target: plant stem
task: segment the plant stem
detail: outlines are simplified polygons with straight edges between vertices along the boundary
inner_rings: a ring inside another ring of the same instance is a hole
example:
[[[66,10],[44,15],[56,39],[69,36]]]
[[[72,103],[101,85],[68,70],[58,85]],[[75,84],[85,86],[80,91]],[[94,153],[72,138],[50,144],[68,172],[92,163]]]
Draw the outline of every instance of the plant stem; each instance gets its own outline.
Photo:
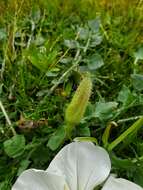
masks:
[[[53,85],[49,91],[48,95],[51,95],[55,89],[67,75],[77,66],[81,58],[80,59],[79,53],[80,55],[80,50],[78,51],[77,52],[75,56],[75,60],[74,58],[75,61],[73,65],[63,74],[55,84],[56,85]]]
[[[139,119],[143,116],[134,116],[136,117],[131,117],[123,119],[118,120],[117,123],[118,124],[130,121]]]
[[[107,33],[104,28],[102,24],[100,24],[100,27],[107,41],[109,40],[109,38]]]
[[[120,143],[129,135],[136,130],[138,130],[143,124],[143,117],[142,117],[138,120],[130,127],[124,132],[116,139],[111,143],[110,143],[108,147],[108,151],[111,151]]]
[[[66,138],[64,139],[68,139],[72,141],[72,137],[71,139],[73,129],[75,126],[67,123],[65,129],[66,134]]]
[[[12,126],[12,124],[8,116],[8,114],[7,114],[5,109],[1,101],[0,102],[0,107],[3,113],[10,128],[14,136],[15,134],[16,136],[16,132]]]

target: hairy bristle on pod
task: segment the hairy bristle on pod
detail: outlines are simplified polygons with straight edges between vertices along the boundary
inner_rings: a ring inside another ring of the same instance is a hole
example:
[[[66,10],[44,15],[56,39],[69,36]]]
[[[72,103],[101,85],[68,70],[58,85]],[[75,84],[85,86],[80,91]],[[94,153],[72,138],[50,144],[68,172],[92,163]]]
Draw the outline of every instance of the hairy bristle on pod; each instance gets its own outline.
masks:
[[[79,123],[83,116],[87,106],[89,98],[91,94],[92,87],[92,83],[90,77],[87,76],[83,78],[83,79],[80,83],[73,97],[71,102],[68,106],[65,113],[65,119],[66,123],[67,123],[71,126],[77,125]]]

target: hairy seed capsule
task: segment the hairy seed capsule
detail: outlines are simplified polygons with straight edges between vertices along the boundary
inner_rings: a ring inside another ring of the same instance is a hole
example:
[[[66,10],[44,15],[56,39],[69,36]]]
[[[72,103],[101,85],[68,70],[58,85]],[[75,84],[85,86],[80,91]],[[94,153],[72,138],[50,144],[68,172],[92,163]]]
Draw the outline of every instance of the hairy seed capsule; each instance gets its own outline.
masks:
[[[71,126],[77,125],[79,123],[83,116],[89,99],[91,93],[92,87],[92,83],[90,77],[86,76],[80,83],[80,84],[77,89],[73,97],[71,102],[67,108],[65,114],[65,119],[66,123],[70,125]]]

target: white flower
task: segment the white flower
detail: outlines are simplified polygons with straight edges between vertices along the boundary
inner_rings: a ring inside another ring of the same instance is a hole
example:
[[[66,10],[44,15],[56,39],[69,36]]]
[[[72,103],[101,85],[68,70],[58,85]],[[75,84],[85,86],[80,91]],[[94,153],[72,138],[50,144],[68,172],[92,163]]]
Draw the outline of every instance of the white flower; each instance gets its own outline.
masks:
[[[89,142],[74,142],[67,145],[63,148],[61,150],[55,157],[51,163],[46,171],[31,169],[24,171],[17,180],[11,190],[92,190],[99,185],[105,182],[101,190],[143,190],[142,188],[135,184],[127,180],[120,178],[108,177],[111,169],[111,164],[110,159],[108,153],[104,149]]]

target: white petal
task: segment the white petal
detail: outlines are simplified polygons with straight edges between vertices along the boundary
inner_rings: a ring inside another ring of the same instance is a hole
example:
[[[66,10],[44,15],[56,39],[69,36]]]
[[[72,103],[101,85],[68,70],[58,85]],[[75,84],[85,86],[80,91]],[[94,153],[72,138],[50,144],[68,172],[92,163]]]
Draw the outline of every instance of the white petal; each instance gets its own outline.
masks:
[[[115,178],[111,176],[110,176],[108,180],[106,182],[103,188],[101,189],[104,190],[143,190],[143,188],[134,183],[122,178]]]
[[[70,144],[65,146],[56,156],[51,163],[47,171],[61,176],[64,176],[67,183],[70,189],[71,190],[90,190],[94,188],[96,186],[100,184],[106,179],[109,174],[111,167],[110,159],[109,158],[108,154],[104,149],[89,142],[74,142]]]
[[[24,171],[17,180],[15,184],[13,185],[12,190],[62,190],[66,189],[66,184],[63,178],[59,176],[52,174],[47,173],[46,171],[31,169]]]

